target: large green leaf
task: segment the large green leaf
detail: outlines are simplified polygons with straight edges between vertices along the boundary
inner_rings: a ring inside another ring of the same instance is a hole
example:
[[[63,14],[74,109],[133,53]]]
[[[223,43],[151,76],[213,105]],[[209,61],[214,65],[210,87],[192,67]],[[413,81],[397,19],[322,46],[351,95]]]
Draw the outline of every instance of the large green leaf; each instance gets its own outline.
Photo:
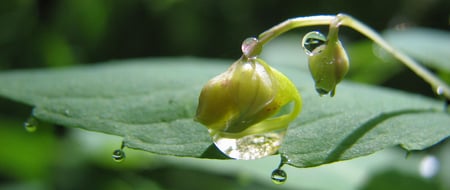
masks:
[[[0,73],[0,95],[35,107],[33,113],[38,119],[70,127],[75,127],[122,136],[127,147],[140,149],[159,154],[208,158],[222,158],[212,144],[206,128],[193,121],[199,92],[203,84],[212,77],[226,70],[232,61],[186,58],[177,59],[154,59],[119,61],[91,66],[75,67],[63,69],[9,71]],[[450,115],[443,112],[443,103],[423,97],[386,89],[355,84],[344,82],[338,86],[336,96],[332,98],[318,96],[313,89],[313,83],[308,73],[281,65],[275,66],[287,75],[297,86],[303,97],[304,104],[302,113],[291,125],[280,152],[290,160],[289,164],[298,167],[309,167],[341,160],[349,159],[369,154],[387,147],[399,145],[408,150],[418,150],[426,148],[442,140],[450,135]]]

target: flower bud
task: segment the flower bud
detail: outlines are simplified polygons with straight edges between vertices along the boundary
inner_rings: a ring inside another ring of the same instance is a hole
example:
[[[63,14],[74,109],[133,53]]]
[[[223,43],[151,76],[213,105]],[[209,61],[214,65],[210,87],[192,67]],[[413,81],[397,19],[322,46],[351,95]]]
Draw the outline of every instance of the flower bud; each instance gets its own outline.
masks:
[[[247,58],[244,56],[237,61],[225,72],[211,79],[203,88],[200,94],[196,117],[195,119],[206,126],[210,131],[211,135],[218,134],[231,138],[238,138],[257,133],[263,133],[272,130],[287,128],[288,124],[298,115],[301,107],[301,100],[296,88],[284,75],[267,65],[263,60],[255,58]],[[276,114],[285,106],[292,102],[295,102],[294,108],[290,113],[271,118]],[[277,119],[276,122],[270,122],[270,126],[265,122]],[[288,119],[286,115],[290,115]]]
[[[321,95],[329,94],[334,97],[336,86],[343,78],[347,72],[349,67],[349,62],[348,57],[345,50],[342,46],[339,40],[332,41],[326,40],[325,36],[317,32],[309,32],[303,39],[302,44],[308,57],[309,69],[315,82],[315,87],[317,92]]]

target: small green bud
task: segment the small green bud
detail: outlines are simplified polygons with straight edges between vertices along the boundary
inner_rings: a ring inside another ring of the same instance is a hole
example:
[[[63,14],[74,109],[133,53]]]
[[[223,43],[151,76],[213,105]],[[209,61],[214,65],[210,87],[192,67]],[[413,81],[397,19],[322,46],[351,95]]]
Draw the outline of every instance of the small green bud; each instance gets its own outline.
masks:
[[[305,51],[308,56],[309,69],[315,82],[315,87],[317,92],[321,95],[329,94],[334,97],[336,86],[343,78],[347,72],[349,67],[349,62],[348,57],[345,50],[342,46],[339,40],[331,41],[327,40],[321,33],[317,32],[311,32],[306,34],[302,41],[302,45]]]
[[[301,100],[296,88],[287,77],[269,66],[263,60],[255,58],[248,58],[244,56],[237,61],[225,72],[211,79],[203,88],[199,97],[199,103],[195,120],[203,124],[214,134],[221,133],[221,135],[230,137],[237,138],[256,133],[262,133],[271,130],[286,128],[299,112],[301,108]],[[280,111],[285,106],[291,102],[295,102],[294,109],[289,113],[289,117],[285,116],[276,117],[269,123],[263,124],[269,119]]]

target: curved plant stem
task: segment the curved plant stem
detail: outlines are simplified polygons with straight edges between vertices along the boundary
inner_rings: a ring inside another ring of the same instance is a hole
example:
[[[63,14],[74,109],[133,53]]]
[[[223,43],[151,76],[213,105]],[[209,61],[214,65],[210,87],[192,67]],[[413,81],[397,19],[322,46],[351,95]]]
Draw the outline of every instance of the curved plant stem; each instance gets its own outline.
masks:
[[[332,16],[327,15],[323,16],[316,16],[300,17],[289,19],[269,29],[262,33],[258,36],[259,43],[262,45],[266,43],[276,37],[288,31],[296,28],[303,27],[321,25],[329,25],[332,20],[336,18],[336,16]]]
[[[424,67],[408,56],[400,51],[395,49],[384,40],[379,34],[369,27],[361,22],[350,16],[345,14],[339,14],[335,16],[331,15],[300,17],[289,19],[279,24],[260,34],[258,38],[260,45],[261,46],[278,36],[290,30],[301,27],[320,25],[328,25],[335,24],[336,20],[338,21],[337,26],[343,25],[351,28],[361,33],[376,43],[390,53],[404,64],[424,80],[429,83],[436,94],[444,96],[448,99],[450,99],[450,87],[438,78]]]

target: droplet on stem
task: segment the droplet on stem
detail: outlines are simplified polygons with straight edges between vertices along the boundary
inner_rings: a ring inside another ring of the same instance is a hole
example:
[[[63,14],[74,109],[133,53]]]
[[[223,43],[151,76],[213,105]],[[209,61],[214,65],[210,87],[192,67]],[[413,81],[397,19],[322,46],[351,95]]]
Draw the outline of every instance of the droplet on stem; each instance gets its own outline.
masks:
[[[35,132],[37,129],[37,127],[39,123],[37,119],[34,117],[32,116],[30,117],[25,121],[23,125],[26,131],[29,132]]]
[[[444,88],[442,86],[438,86],[436,89],[436,94],[440,96],[444,94]]]
[[[287,179],[287,173],[283,170],[279,168],[278,168],[274,170],[273,171],[271,175],[272,182],[279,185],[285,183]]]
[[[260,54],[261,50],[261,48],[258,39],[253,37],[251,37],[246,39],[245,39],[242,44],[241,47],[242,52],[245,57],[250,58],[255,58]]]
[[[325,36],[321,33],[317,31],[313,31],[308,33],[303,37],[302,42],[302,46],[304,50],[307,55],[311,56],[315,54],[314,50],[318,47],[326,43],[326,36]]]

